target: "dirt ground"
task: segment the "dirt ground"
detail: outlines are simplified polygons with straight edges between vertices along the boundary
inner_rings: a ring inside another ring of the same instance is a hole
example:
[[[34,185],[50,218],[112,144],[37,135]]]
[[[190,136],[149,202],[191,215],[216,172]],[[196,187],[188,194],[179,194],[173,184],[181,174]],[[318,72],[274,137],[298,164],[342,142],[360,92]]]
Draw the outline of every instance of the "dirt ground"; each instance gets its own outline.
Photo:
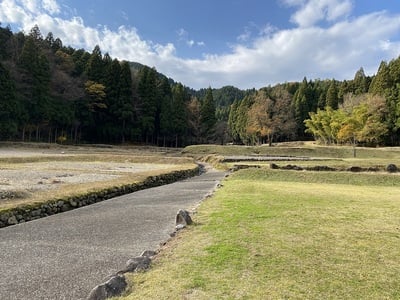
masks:
[[[58,189],[66,185],[88,183],[113,180],[126,175],[156,170],[164,170],[172,167],[168,164],[118,162],[93,160],[95,161],[72,161],[67,158],[64,161],[63,157],[78,155],[89,155],[95,151],[84,149],[62,149],[26,149],[19,147],[12,148],[8,147],[4,148],[0,147],[0,200],[3,202],[8,200],[25,198],[36,192]],[[111,149],[99,151],[107,154],[116,153]],[[118,154],[123,155],[128,155],[129,151],[120,153]],[[33,159],[33,162],[23,162],[28,159]],[[7,159],[15,160],[10,162]]]

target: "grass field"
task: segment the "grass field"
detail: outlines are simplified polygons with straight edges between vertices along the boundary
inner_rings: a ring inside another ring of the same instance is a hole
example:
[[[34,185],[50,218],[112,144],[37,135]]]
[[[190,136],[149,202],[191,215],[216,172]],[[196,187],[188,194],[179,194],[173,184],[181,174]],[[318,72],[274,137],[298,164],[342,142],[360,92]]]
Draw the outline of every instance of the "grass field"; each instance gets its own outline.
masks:
[[[186,147],[183,151],[184,154],[189,155],[205,156],[206,155],[219,155],[223,156],[232,155],[264,155],[299,156],[303,156],[323,158],[353,158],[353,147],[349,146],[321,146],[312,142],[300,142],[296,143],[289,143],[277,144],[272,147],[265,145],[260,146],[218,145],[197,145]],[[375,159],[379,158],[386,159],[400,159],[400,147],[370,148],[356,147],[356,157],[362,159]]]
[[[376,173],[316,172],[273,170],[266,168],[238,171],[225,180],[221,189],[211,198],[202,203],[194,217],[195,225],[184,231],[164,247],[149,272],[130,275],[131,293],[120,299],[400,299],[400,263],[398,247],[400,240],[400,176],[396,174]],[[378,153],[362,161],[365,166],[377,159],[383,164],[397,159],[396,150],[386,157]]]
[[[164,246],[149,272],[129,275],[130,288],[122,299],[342,299],[400,299],[400,263],[398,246],[400,242],[400,175],[383,172],[366,172],[362,173],[273,170],[269,168],[269,161],[261,162],[242,162],[249,164],[257,164],[262,168],[242,170],[234,173],[223,182],[223,187],[201,204],[193,217],[196,224],[184,230]],[[118,148],[111,149],[85,148],[59,148],[42,151],[10,152],[0,158],[0,171],[29,170],[35,167],[38,172],[49,170],[53,172],[64,164],[63,173],[79,176],[90,172],[99,175],[117,175],[113,180],[78,184],[66,184],[59,189],[35,193],[35,197],[0,202],[0,210],[21,202],[42,201],[48,197],[78,193],[141,180],[146,176],[172,169],[189,168],[193,166],[192,158],[179,157],[177,152],[160,153],[152,149],[140,149]],[[295,162],[285,161],[276,164],[283,165],[288,163],[304,166],[324,165],[343,168],[351,166],[372,167],[378,166],[382,168],[391,162],[400,166],[400,150],[396,148],[368,149],[357,149],[357,158],[352,158],[352,147],[322,147],[310,144],[297,145],[281,145],[276,147],[196,146],[185,148],[184,155],[205,159],[227,169],[236,163],[222,164],[217,156],[234,155],[267,155],[308,156],[320,160]],[[141,172],[126,172],[130,167],[134,168],[136,163],[142,166]]]

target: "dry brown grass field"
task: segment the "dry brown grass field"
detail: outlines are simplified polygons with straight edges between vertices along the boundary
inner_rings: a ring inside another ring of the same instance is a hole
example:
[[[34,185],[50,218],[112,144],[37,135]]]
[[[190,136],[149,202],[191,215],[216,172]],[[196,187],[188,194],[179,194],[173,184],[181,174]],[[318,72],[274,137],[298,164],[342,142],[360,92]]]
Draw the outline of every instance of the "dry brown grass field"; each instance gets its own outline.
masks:
[[[0,211],[22,205],[48,201],[48,200],[71,196],[112,187],[139,182],[150,176],[158,175],[178,170],[193,168],[194,164],[192,159],[179,157],[179,150],[162,148],[146,147],[79,146],[64,146],[44,144],[25,144],[4,143],[0,145]]]

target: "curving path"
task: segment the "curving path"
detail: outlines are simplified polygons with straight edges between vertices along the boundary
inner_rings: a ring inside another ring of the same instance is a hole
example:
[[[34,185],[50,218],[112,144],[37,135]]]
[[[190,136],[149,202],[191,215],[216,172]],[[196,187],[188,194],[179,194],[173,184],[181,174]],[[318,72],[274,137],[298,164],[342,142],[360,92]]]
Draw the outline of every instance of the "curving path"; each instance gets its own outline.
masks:
[[[156,250],[161,242],[167,240],[175,225],[175,216],[178,209],[192,207],[213,190],[226,173],[210,170],[204,174],[182,181],[133,193],[64,213],[25,223],[0,229],[0,299],[14,300],[15,299],[48,300],[65,299],[85,299],[93,287],[105,281],[105,278],[123,268],[127,260],[140,254],[145,250]]]

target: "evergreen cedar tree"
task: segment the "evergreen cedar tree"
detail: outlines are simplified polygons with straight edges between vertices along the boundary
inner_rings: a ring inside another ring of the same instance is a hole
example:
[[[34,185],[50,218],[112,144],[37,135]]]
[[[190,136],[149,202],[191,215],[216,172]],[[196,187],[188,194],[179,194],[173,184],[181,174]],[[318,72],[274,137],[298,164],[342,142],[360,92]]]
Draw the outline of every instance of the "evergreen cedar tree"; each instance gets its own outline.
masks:
[[[231,142],[242,144],[270,143],[300,139],[316,139],[327,144],[400,145],[400,58],[381,63],[375,75],[369,78],[361,67],[351,80],[338,81],[334,79],[320,80],[306,80],[269,86],[258,90],[241,90],[229,85],[219,89],[208,88],[195,91],[162,75],[153,68],[112,58],[97,46],[91,52],[64,46],[61,40],[50,33],[44,38],[38,26],[34,26],[29,34],[15,33],[0,24],[0,140],[76,143],[143,143],[161,146],[178,147],[190,144],[202,143]]]

